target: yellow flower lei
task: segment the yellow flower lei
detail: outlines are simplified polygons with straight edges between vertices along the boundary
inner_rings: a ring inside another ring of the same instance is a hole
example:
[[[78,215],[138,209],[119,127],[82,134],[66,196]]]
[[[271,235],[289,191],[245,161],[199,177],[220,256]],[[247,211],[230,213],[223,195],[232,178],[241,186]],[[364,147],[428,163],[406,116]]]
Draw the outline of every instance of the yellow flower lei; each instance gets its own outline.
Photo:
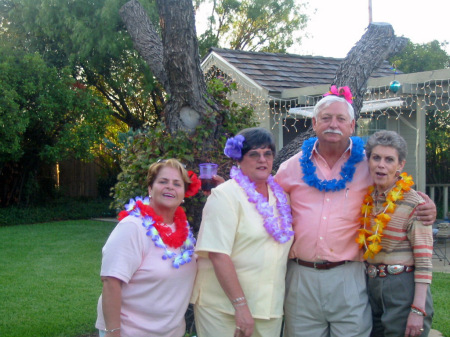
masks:
[[[375,186],[370,186],[361,207],[361,213],[365,216],[359,219],[362,226],[358,231],[358,235],[355,241],[359,244],[360,249],[365,248],[364,259],[373,258],[382,248],[381,244],[380,244],[383,231],[387,225],[391,218],[387,213],[393,213],[396,207],[395,201],[403,199],[403,194],[411,189],[411,186],[415,184],[411,176],[405,172],[400,175],[400,179],[396,182],[396,186],[389,192],[383,205],[385,207],[384,211],[375,217],[374,224],[370,229],[365,227],[370,226],[371,222],[370,216],[373,208],[373,199],[371,195],[374,190]]]

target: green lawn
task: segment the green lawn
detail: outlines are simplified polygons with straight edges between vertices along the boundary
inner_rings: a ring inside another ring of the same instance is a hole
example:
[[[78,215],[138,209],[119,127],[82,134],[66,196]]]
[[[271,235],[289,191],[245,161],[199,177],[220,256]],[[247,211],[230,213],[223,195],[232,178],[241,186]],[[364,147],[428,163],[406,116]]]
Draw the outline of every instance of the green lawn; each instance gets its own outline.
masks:
[[[450,273],[435,272],[433,275],[433,279],[431,287],[432,296],[433,296],[435,314],[433,320],[432,328],[437,330],[441,332],[444,337],[450,337]]]
[[[96,305],[101,289],[99,274],[101,259],[101,249],[116,223],[79,220],[7,227],[0,227],[0,337],[75,337],[95,331]],[[432,291],[435,307],[435,314],[433,328],[442,332],[444,336],[450,336],[450,274],[433,273]]]
[[[0,274],[0,337],[67,337],[76,336],[95,331],[96,305],[101,289],[99,273],[101,261],[101,249],[115,224],[107,222],[79,220],[7,227],[0,227],[0,259],[1,263]]]

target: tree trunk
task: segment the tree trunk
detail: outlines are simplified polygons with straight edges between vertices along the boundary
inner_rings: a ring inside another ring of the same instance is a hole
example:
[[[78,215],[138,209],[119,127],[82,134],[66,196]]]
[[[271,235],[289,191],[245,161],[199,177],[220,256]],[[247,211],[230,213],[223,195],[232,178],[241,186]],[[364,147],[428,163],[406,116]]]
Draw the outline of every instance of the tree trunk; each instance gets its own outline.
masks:
[[[282,163],[290,158],[299,152],[304,141],[309,138],[315,136],[315,134],[311,126],[306,131],[302,132],[296,137],[282,148],[278,153],[274,160],[273,167],[273,171],[277,171],[279,167]]]
[[[167,77],[163,63],[163,45],[160,37],[141,4],[136,0],[131,0],[123,5],[119,12],[122,19],[133,41],[135,48],[143,58],[157,79],[163,86],[167,93],[170,94],[170,90]]]
[[[160,38],[141,5],[137,0],[131,0],[121,8],[120,14],[131,36],[136,48],[169,95],[169,99],[164,110],[164,120],[169,133],[174,133],[178,130],[183,130],[191,132],[198,126],[208,110],[217,112],[217,106],[208,104],[208,97],[205,80],[200,65],[200,59],[198,51],[198,43],[196,35],[193,5],[191,0],[156,0],[159,13],[162,32],[162,39]]]
[[[406,46],[408,39],[401,37],[396,37],[392,26],[387,23],[373,23],[368,26],[367,31],[357,43],[350,51],[339,67],[334,78],[332,85],[341,86],[349,86],[355,98],[353,104],[355,111],[355,120],[358,120],[361,108],[362,108],[364,95],[367,88],[367,82],[374,70],[380,67],[382,63],[402,50]]]
[[[198,50],[198,44],[195,27],[195,20],[193,6],[191,0],[157,0],[163,35],[162,36],[164,48],[164,65],[167,72],[172,96],[166,108],[166,123],[171,130],[190,128],[197,125],[200,119],[209,107],[206,101],[207,94],[204,76],[200,66],[200,58]]]
[[[355,111],[355,121],[359,118],[361,107],[362,109],[364,94],[367,87],[367,83],[373,71],[380,67],[383,61],[391,57],[402,50],[406,45],[408,39],[396,37],[393,29],[390,24],[382,23],[371,23],[366,32],[353,48],[350,51],[337,70],[334,80],[330,85],[343,86],[349,86],[354,96],[353,106]],[[281,163],[285,161],[300,151],[304,140],[314,134],[312,127],[306,132],[301,134],[281,149],[274,162],[274,170],[278,169]]]

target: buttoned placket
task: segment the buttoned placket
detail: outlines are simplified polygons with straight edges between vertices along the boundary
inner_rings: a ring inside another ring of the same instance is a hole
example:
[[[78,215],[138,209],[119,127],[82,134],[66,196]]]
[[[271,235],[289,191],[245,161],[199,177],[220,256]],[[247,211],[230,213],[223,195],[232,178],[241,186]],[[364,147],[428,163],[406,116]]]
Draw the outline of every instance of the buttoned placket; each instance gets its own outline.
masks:
[[[316,252],[315,260],[327,260],[324,256],[330,249],[330,242],[328,242],[327,237],[328,227],[331,209],[331,205],[333,204],[334,195],[335,191],[324,192],[324,197],[322,203],[322,209],[323,211],[320,219],[319,230],[319,235]],[[338,161],[337,163],[344,163],[341,165],[337,164],[331,169],[325,159],[316,151],[315,152],[317,162],[321,164],[316,166],[316,175],[319,169],[327,181],[332,177],[336,175],[335,170],[341,171],[341,167],[349,157],[350,145]],[[348,193],[348,188],[346,192],[346,198]]]

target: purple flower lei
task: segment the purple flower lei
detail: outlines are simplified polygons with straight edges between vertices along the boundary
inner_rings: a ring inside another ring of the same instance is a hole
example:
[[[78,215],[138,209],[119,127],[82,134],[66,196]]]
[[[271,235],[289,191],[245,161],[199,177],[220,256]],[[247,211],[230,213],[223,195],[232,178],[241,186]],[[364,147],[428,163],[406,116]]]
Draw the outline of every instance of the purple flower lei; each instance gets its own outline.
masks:
[[[241,135],[237,135],[236,137],[232,137],[227,140],[224,150],[224,154],[228,157],[232,159],[237,160],[241,159],[242,155],[243,142],[245,141],[245,137]]]
[[[264,219],[264,226],[269,235],[271,235],[278,243],[285,243],[289,241],[294,234],[292,230],[292,218],[290,205],[288,204],[286,195],[284,194],[283,190],[275,181],[271,174],[266,181],[277,199],[276,206],[280,217],[275,217],[274,214],[273,209],[263,195],[256,191],[256,186],[248,177],[244,175],[240,169],[233,166],[230,173],[230,177],[233,178],[246,193],[248,197],[248,201],[255,204],[257,210]]]
[[[149,205],[150,201],[148,197],[143,198],[141,197],[136,197],[136,199],[130,199],[129,203],[125,205],[125,209],[128,211],[134,210],[129,214],[143,219],[142,225],[147,231],[147,236],[150,236],[155,246],[164,249],[164,253],[162,256],[163,261],[167,259],[172,260],[173,267],[178,268],[183,265],[191,262],[194,252],[194,248],[196,241],[188,223],[186,222],[189,231],[186,239],[182,245],[179,255],[168,249],[168,247],[161,238],[157,229],[153,225],[155,222],[152,217],[147,215],[142,217],[140,208],[136,204],[138,200],[142,201],[144,205]]]

